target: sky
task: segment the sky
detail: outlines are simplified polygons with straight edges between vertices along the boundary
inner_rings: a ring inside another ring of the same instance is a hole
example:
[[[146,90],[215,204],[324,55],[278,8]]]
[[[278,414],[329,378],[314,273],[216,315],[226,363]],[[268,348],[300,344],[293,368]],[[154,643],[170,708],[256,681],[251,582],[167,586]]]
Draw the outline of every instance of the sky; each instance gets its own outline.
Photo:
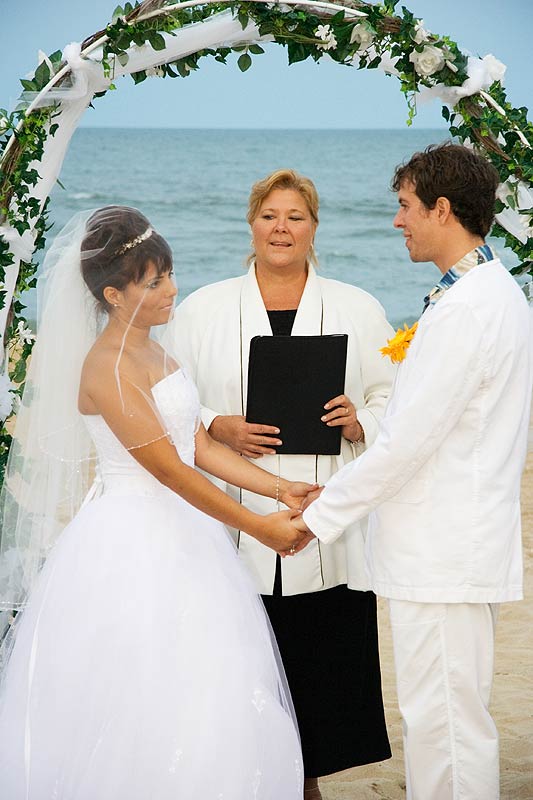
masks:
[[[185,79],[150,79],[136,87],[129,75],[117,81],[117,91],[110,92],[87,111],[80,125],[86,127],[197,128],[349,128],[403,128],[407,116],[406,105],[397,80],[378,71],[359,71],[330,62],[309,62],[288,66],[286,50],[278,45],[268,45],[266,54],[255,57],[252,67],[244,74],[239,71],[234,58],[226,67],[206,59],[197,72]],[[505,82],[509,100],[516,106],[528,106],[533,117],[533,83],[530,78],[530,58],[533,29],[533,0],[425,0],[403,0],[410,11],[423,20],[426,30],[450,36],[464,50],[477,55],[493,54],[508,67]],[[81,41],[109,22],[117,0],[0,0],[0,108],[12,109],[21,90],[18,80],[36,68],[38,49],[49,54],[73,41]],[[414,124],[418,129],[444,127],[438,100],[419,108]]]

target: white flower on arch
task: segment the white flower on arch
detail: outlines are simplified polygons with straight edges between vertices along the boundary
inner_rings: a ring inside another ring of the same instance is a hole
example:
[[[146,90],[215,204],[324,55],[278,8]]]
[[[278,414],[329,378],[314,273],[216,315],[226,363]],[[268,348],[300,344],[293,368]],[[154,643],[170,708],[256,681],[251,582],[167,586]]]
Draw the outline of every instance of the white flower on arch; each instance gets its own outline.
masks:
[[[10,416],[13,410],[16,395],[13,393],[14,387],[7,373],[8,372],[0,372],[0,420],[3,421]]]
[[[423,42],[428,41],[431,34],[423,26],[424,19],[418,19],[415,25],[415,32],[414,41],[418,44],[422,44]]]
[[[17,326],[16,333],[17,331],[17,336],[21,344],[30,343],[35,341],[36,337],[34,333],[29,328],[25,327],[24,321],[20,320]]]
[[[319,25],[315,31],[315,36],[322,41],[321,43],[317,43],[317,47],[326,50],[335,49],[337,46],[337,41],[333,31],[330,25]]]
[[[415,50],[410,54],[409,59],[414,65],[415,71],[420,75],[426,77],[430,76],[439,71],[445,66],[445,58],[441,49],[433,45],[426,45],[421,52]]]
[[[360,23],[355,25],[352,31],[350,38],[351,43],[357,42],[359,45],[357,52],[364,52],[371,46],[375,39],[375,34],[369,25],[364,23]]]
[[[160,66],[153,66],[155,67],[150,67],[145,70],[148,77],[163,77],[165,73],[163,68]]]

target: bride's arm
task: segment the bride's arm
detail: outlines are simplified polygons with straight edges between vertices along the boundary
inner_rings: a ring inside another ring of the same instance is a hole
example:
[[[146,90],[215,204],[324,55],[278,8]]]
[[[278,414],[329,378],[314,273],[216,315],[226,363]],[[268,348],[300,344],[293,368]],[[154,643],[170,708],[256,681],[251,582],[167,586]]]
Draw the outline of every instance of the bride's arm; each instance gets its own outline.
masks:
[[[215,441],[206,431],[202,423],[196,435],[196,465],[205,471],[233,485],[270,498],[276,498],[289,507],[295,509],[300,509],[303,501],[309,492],[317,488],[317,486],[302,482],[291,482],[270,473],[249,462],[229,448]]]
[[[297,544],[303,535],[289,523],[290,512],[276,515],[277,519],[275,534],[271,528],[270,518],[251,512],[215,486],[199,472],[182,461],[164,428],[151,397],[150,381],[137,375],[122,378],[118,392],[114,372],[114,364],[111,370],[99,369],[98,380],[92,381],[91,398],[95,405],[97,413],[101,414],[110,428],[122,444],[140,464],[158,480],[198,509],[227,525],[244,531],[266,545],[278,551],[284,551]],[[265,476],[254,484],[271,496],[276,496],[276,478],[250,464],[236,454],[230,454]],[[221,445],[225,455],[231,452]],[[237,476],[237,471],[231,469],[232,475]]]

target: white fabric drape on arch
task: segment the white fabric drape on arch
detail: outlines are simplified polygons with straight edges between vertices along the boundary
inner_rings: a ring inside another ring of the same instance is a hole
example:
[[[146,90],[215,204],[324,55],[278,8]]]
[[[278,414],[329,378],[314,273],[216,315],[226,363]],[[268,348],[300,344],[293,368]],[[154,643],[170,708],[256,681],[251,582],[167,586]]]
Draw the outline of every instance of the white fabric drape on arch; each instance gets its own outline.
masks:
[[[68,44],[64,50],[64,57],[70,67],[72,78],[69,86],[51,89],[38,105],[49,105],[51,101],[58,103],[58,110],[51,123],[58,126],[54,135],[47,138],[42,159],[30,165],[38,171],[39,178],[31,193],[39,201],[42,208],[58,177],[72,136],[95,94],[106,90],[117,78],[185,57],[199,50],[259,41],[271,40],[271,37],[260,37],[256,24],[250,23],[244,30],[238,19],[233,18],[231,11],[224,11],[202,22],[194,23],[171,34],[163,34],[167,46],[158,52],[148,44],[128,50],[129,60],[123,67],[117,60],[111,76],[105,77],[102,62],[102,48],[95,49],[87,58],[81,57],[81,46],[76,43]],[[21,261],[31,260],[36,231],[26,231],[22,236],[11,226],[6,224],[0,227],[0,233],[10,244],[10,249],[15,258],[13,264],[6,269],[5,290],[6,294],[4,307],[0,311],[0,331],[3,336]]]
[[[86,57],[81,57],[81,45],[73,43],[66,46],[63,55],[71,71],[70,85],[53,88],[46,93],[39,105],[48,105],[51,100],[58,103],[58,111],[52,122],[58,127],[54,135],[47,138],[42,159],[31,165],[40,174],[31,196],[38,199],[42,208],[59,174],[71,138],[83,114],[96,93],[107,90],[110,84],[119,77],[176,60],[202,49],[272,40],[271,36],[261,37],[255,23],[250,22],[244,30],[238,19],[234,18],[230,9],[202,21],[186,26],[171,34],[163,34],[166,48],[156,52],[148,42],[141,47],[133,46],[128,51],[129,60],[125,66],[115,63],[112,77],[105,77],[102,62],[102,48],[96,48]],[[0,236],[9,241],[14,263],[6,269],[4,306],[0,311],[0,336],[2,340],[21,262],[30,260],[34,248],[35,230],[27,231],[21,236],[11,225],[0,226]],[[469,58],[469,77],[462,87],[454,87],[463,96],[476,93],[494,78],[489,68],[495,60],[493,56],[487,56],[483,59]],[[524,237],[523,218],[516,210],[508,208],[497,217],[500,224],[520,239],[517,230]],[[394,60],[385,54],[379,66],[384,72],[394,74]],[[429,99],[438,96],[442,87],[435,87],[421,92]],[[361,13],[351,9],[346,9],[352,16]]]

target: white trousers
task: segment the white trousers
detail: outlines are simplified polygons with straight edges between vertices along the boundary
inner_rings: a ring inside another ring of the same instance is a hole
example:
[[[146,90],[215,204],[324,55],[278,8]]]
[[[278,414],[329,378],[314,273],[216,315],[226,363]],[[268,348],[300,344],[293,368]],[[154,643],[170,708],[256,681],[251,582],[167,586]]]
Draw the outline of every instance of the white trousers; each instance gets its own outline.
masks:
[[[486,604],[437,604],[389,600],[399,705],[402,718],[406,773],[407,800],[497,800],[499,796],[499,755],[497,730],[488,709],[493,677],[494,638],[498,606]]]

